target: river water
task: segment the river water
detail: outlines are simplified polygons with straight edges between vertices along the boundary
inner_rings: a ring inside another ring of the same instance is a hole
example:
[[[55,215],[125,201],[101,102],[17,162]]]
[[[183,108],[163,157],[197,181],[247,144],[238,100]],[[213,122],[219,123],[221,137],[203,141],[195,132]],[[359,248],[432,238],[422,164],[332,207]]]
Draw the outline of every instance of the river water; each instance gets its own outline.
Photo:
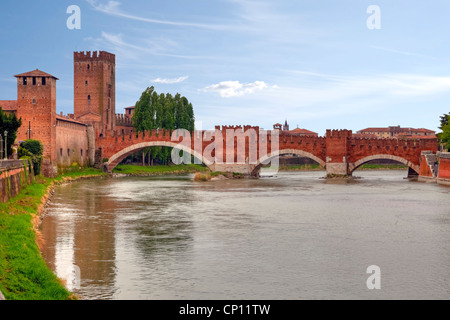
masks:
[[[228,180],[194,183],[192,176],[122,177],[85,180],[57,187],[41,227],[45,245],[42,253],[50,268],[60,277],[66,279],[68,288],[82,299],[241,299],[297,300],[304,299],[450,299],[450,187],[405,180],[406,171],[386,171],[361,171],[355,173],[362,178],[349,181],[321,179],[325,172],[283,172],[274,177],[255,180]],[[380,289],[369,290],[367,267],[378,265]]]

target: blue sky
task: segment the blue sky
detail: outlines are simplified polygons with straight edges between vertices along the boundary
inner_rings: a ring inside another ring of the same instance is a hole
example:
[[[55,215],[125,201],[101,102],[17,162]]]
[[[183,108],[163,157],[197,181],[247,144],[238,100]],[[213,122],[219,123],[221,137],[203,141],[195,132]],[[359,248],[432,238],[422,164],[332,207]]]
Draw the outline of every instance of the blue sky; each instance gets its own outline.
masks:
[[[57,86],[57,112],[73,113],[73,51],[88,51],[103,50],[116,54],[116,111],[121,114],[124,108],[135,104],[146,87],[153,85],[158,93],[181,93],[193,103],[198,128],[211,129],[216,125],[249,124],[268,129],[275,123],[287,120],[291,127],[307,128],[323,135],[327,128],[360,130],[367,127],[397,125],[404,127],[421,127],[437,130],[440,115],[449,112],[450,90],[450,2],[446,0],[421,1],[391,0],[296,0],[167,0],[163,1],[141,0],[126,1],[92,0],[54,1],[2,1],[0,5],[0,99],[16,99],[16,84],[13,75],[38,68],[59,78]],[[78,5],[81,10],[81,30],[69,30],[65,24],[69,16],[66,12],[69,5]],[[367,26],[369,4],[380,7],[381,29],[370,30]]]

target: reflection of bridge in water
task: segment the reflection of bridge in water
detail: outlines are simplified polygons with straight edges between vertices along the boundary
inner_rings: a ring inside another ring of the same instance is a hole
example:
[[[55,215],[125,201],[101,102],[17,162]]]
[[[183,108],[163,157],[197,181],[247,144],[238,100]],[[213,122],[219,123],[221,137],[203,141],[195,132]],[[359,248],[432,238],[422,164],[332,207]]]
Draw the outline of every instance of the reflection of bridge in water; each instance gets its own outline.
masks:
[[[437,153],[438,145],[436,139],[383,139],[354,137],[351,130],[327,130],[325,137],[304,136],[293,133],[275,130],[264,131],[252,126],[219,126],[214,130],[207,131],[181,132],[165,130],[155,130],[146,132],[126,134],[111,134],[96,138],[97,160],[105,159],[104,169],[110,172],[123,160],[130,155],[144,148],[158,146],[175,147],[192,155],[197,159],[208,166],[212,171],[233,172],[239,172],[247,175],[258,176],[261,167],[279,156],[286,154],[293,154],[312,159],[326,169],[328,175],[352,175],[353,171],[363,164],[372,160],[385,159],[393,160],[408,166],[410,175],[418,175],[421,170],[420,166],[423,152]]]

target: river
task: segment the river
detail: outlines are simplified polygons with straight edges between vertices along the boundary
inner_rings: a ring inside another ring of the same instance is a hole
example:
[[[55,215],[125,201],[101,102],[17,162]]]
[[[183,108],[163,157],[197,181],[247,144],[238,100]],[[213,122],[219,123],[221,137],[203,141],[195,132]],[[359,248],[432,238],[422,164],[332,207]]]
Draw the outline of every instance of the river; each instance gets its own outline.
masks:
[[[266,300],[335,299],[450,299],[450,187],[405,180],[406,171],[356,171],[361,178],[349,181],[321,179],[325,172],[282,172],[273,178],[194,182],[191,176],[123,177],[84,180],[56,187],[41,226],[45,246],[42,252],[49,267],[60,277],[67,280],[67,287],[82,299],[262,299]],[[373,265],[379,266],[380,289],[368,290],[367,280],[371,275],[366,269]]]

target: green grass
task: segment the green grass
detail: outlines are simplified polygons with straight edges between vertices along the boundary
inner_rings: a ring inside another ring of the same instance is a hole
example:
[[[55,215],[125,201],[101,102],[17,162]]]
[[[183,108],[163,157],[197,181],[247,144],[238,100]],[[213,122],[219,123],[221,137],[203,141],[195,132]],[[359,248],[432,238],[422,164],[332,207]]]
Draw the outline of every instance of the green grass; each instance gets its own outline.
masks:
[[[132,175],[147,175],[170,174],[180,174],[200,172],[205,172],[209,171],[209,169],[200,165],[193,164],[183,165],[164,165],[150,166],[128,165],[118,165],[113,171],[113,173],[127,174]]]
[[[300,164],[298,165],[280,165],[279,169],[281,170],[279,171],[304,171],[319,170],[323,170],[325,169],[318,164]]]
[[[17,196],[4,203],[0,203],[0,289],[7,300],[67,300],[76,298],[73,294],[66,290],[54,273],[47,266],[39,250],[36,240],[36,234],[34,229],[33,220],[36,216],[49,187],[54,183],[60,183],[65,181],[88,176],[98,176],[105,175],[101,170],[90,169],[73,170],[53,178],[36,177],[36,181],[22,190]]]
[[[404,169],[408,169],[408,166],[400,164],[363,164],[357,169],[360,170],[393,170]]]

